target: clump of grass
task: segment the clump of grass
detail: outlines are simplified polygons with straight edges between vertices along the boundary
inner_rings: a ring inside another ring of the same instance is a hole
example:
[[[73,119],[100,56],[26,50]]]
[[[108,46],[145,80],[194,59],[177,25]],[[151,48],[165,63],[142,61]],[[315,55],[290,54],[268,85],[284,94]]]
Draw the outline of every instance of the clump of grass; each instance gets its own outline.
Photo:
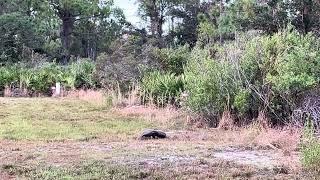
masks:
[[[96,161],[88,163],[71,167],[41,166],[33,168],[27,168],[11,165],[5,165],[2,169],[10,174],[18,177],[24,179],[61,179],[79,180],[94,179],[141,179],[146,178],[150,176],[150,172],[145,172],[136,168],[131,168],[127,166],[107,166],[104,162],[100,161]]]
[[[122,108],[141,104],[140,93],[140,87],[138,86],[132,86],[129,91],[128,91],[125,93],[122,92],[119,86],[117,87],[119,88],[112,89],[107,91],[106,94],[105,94],[108,99],[108,101],[111,106],[111,107]]]
[[[318,140],[314,135],[314,128],[311,122],[308,122],[304,130],[303,136],[302,138],[301,145],[302,159],[301,157],[302,164],[305,168],[308,171],[319,178],[320,176],[320,144]]]
[[[129,118],[141,118],[149,122],[155,122],[162,127],[166,128],[167,127],[175,129],[181,129],[186,128],[187,124],[187,118],[185,114],[174,107],[168,106],[164,108],[157,108],[154,106],[128,106],[130,107],[120,108],[115,108],[112,110],[115,114],[119,114],[121,116]]]
[[[65,96],[66,98],[77,99],[93,103],[100,105],[103,105],[101,104],[105,103],[105,97],[104,92],[100,90],[101,91],[93,90],[85,90],[81,89],[81,90],[68,91],[66,95]]]
[[[234,120],[229,110],[225,110],[222,115],[221,119],[219,123],[218,128],[228,130],[232,129],[234,126]]]
[[[3,165],[0,170],[0,172],[3,171],[7,172],[10,176],[11,175],[26,174],[30,172],[30,169],[22,166],[19,166],[11,164],[5,164],[7,165]]]

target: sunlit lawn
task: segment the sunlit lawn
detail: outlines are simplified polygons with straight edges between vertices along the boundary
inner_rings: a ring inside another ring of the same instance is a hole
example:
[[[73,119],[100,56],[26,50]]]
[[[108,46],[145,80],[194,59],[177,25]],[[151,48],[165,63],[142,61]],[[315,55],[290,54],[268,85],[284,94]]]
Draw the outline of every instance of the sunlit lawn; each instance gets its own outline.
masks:
[[[152,127],[154,123],[135,118],[124,118],[118,115],[111,113],[106,106],[79,100],[42,98],[0,98],[0,139],[17,140],[87,140],[95,138],[110,137],[121,139],[135,136],[141,130]]]

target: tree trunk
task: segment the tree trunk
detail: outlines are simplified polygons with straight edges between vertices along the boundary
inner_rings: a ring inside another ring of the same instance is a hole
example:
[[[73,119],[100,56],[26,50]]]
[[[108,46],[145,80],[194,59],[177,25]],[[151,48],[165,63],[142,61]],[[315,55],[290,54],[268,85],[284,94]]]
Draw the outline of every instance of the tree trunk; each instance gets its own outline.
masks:
[[[312,10],[312,1],[310,0],[308,0],[304,2],[303,11],[303,20],[304,32],[306,35],[309,31],[310,33],[311,27],[311,23],[310,14]]]
[[[157,28],[157,35],[159,40],[162,39],[163,31],[162,27],[163,29],[164,17],[160,17],[159,19],[158,17]]]
[[[162,40],[163,34],[163,29],[164,17],[160,15],[161,16],[157,16],[156,19],[156,23],[155,21],[156,27],[156,32],[155,37],[157,40],[158,47],[161,47],[162,48],[164,43],[163,42],[163,38]]]
[[[150,7],[150,15],[151,27],[150,27],[153,38],[154,37],[156,36],[157,28],[157,19],[159,15],[159,14],[157,10],[156,0],[152,0],[149,9]]]
[[[72,42],[72,36],[75,20],[75,18],[69,15],[70,16],[67,16],[61,17],[63,24],[61,32],[61,36],[63,48],[62,61],[63,64],[67,64],[69,62],[71,55],[70,51]]]
[[[224,9],[223,4],[223,0],[220,0],[220,19],[224,14],[223,13]],[[219,33],[219,41],[221,45],[223,41],[223,37],[220,31]]]

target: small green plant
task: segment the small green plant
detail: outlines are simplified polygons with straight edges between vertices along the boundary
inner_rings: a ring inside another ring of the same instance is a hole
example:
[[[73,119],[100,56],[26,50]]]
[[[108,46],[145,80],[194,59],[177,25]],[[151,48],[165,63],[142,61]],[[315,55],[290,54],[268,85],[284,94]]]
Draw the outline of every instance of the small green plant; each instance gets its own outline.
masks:
[[[315,130],[311,122],[312,121],[308,121],[304,130],[303,136],[301,144],[302,159],[301,160],[303,165],[306,169],[307,170],[313,174],[318,177],[320,177],[320,144],[316,137],[314,135]]]
[[[93,74],[95,70],[95,64],[91,62],[91,61],[87,59],[83,59],[83,60],[71,64],[65,69],[62,80],[66,87],[71,89],[78,88],[90,88],[94,87],[95,83],[93,78]]]
[[[183,90],[184,87],[183,78],[182,76],[175,76],[174,74],[164,73],[158,71],[154,71],[145,75],[141,82],[141,87],[143,96],[148,98],[147,101],[154,101],[151,103],[155,103],[158,105],[163,106],[167,104],[172,104],[176,103],[179,99],[179,96]]]

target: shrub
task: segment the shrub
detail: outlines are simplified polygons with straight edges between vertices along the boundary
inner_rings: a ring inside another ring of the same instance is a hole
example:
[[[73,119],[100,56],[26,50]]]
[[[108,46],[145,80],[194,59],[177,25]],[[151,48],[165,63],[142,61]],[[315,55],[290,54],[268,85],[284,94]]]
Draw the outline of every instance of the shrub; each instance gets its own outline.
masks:
[[[182,76],[176,76],[173,74],[168,73],[164,73],[157,71],[153,71],[155,72],[148,73],[142,78],[141,85],[142,95],[147,98],[146,100],[152,101],[158,105],[163,106],[167,104],[176,104],[179,100],[179,96],[181,92],[182,92],[184,87],[183,78]]]
[[[45,63],[39,66],[32,67],[28,67],[23,64],[0,67],[0,91],[3,91],[6,86],[10,87],[12,89],[18,88],[21,89],[25,89],[29,91],[29,93],[35,93],[50,94],[50,88],[55,85],[56,82],[61,82],[63,86],[70,89],[79,88],[95,88],[95,83],[93,77],[93,73],[95,69],[95,64],[87,60],[81,60],[83,61],[76,62],[64,67],[57,64],[55,62],[51,63]]]
[[[6,86],[10,86],[14,84],[17,85],[19,81],[20,68],[18,66],[14,65],[13,66],[1,67],[0,68],[0,88],[2,89]]]
[[[240,59],[241,78],[245,87],[251,89],[253,93],[252,96],[257,101],[256,105],[261,109],[266,109],[269,120],[270,119],[275,123],[284,122],[288,122],[292,113],[299,101],[304,95],[305,92],[314,88],[319,84],[320,65],[320,56],[319,41],[312,34],[308,34],[305,36],[301,35],[289,26],[287,29],[271,36],[266,36],[255,38],[248,42],[243,55]]]
[[[50,88],[55,85],[56,82],[60,82],[62,77],[62,67],[61,67],[55,63],[48,63],[44,65],[43,66],[32,69],[30,81],[26,88],[32,92],[45,93],[50,93]]]
[[[314,137],[314,133],[315,131],[311,122],[309,121],[306,126],[304,130],[302,142],[301,153],[302,151],[302,157],[301,162],[302,160],[302,165],[310,172],[318,177],[320,176],[320,144],[318,140]]]
[[[296,30],[288,29],[288,31],[283,32],[276,35],[273,37],[278,37],[279,40],[274,48],[278,48],[279,54],[275,62],[273,70],[268,75],[267,80],[272,83],[275,90],[279,91],[282,95],[287,95],[291,98],[304,91],[314,87],[319,83],[320,69],[320,45],[319,41],[315,36],[310,33],[304,36],[299,34]]]
[[[320,68],[320,46],[319,42],[314,35],[310,34],[303,36],[289,26],[287,29],[275,34],[271,36],[262,36],[249,39],[245,36],[237,36],[237,40],[231,43],[227,43],[218,46],[201,48],[197,47],[192,51],[185,70],[185,77],[186,83],[185,88],[189,94],[186,105],[191,110],[201,115],[206,119],[210,119],[215,126],[225,107],[233,112],[240,121],[249,118],[256,119],[259,111],[265,112],[266,118],[272,120],[273,124],[286,123],[290,120],[292,113],[307,92],[314,89],[319,86]]]
[[[240,117],[242,117],[246,115],[254,103],[252,102],[251,91],[246,89],[240,89],[235,96],[234,102],[233,105],[238,111]]]
[[[161,66],[161,68],[163,71],[177,75],[179,75],[183,74],[184,70],[184,67],[186,64],[190,54],[189,47],[190,46],[184,45],[186,46],[181,46],[176,49],[168,48],[161,49],[157,48],[154,48],[153,55],[156,60],[157,61],[158,61]]]
[[[87,89],[88,88],[92,88],[94,87],[96,83],[94,79],[93,75],[95,71],[95,64],[91,61],[88,59],[83,59],[81,60],[73,63],[66,67],[66,68],[63,75],[62,81],[65,86],[65,87],[73,89],[76,88],[76,89],[83,88]]]
[[[133,83],[137,83],[143,75],[145,69],[153,69],[153,67],[158,67],[155,62],[152,58],[153,46],[145,43],[145,38],[137,35],[132,35],[127,39],[119,39],[113,43],[110,49],[110,53],[103,53],[98,56],[97,61],[97,70],[95,74],[96,78],[101,82],[102,86],[106,88],[113,89],[117,88],[120,84],[120,88],[124,90],[128,90]]]
[[[219,61],[215,60],[210,57],[210,49],[208,48],[203,49],[199,48],[195,48],[192,52],[188,63],[185,70],[185,87],[189,95],[186,101],[187,107],[192,111],[199,114],[207,120],[213,126],[217,126],[219,118],[225,108],[229,107],[232,103],[235,95],[239,86],[238,82],[234,77],[233,73],[235,67],[230,63],[226,61]]]

